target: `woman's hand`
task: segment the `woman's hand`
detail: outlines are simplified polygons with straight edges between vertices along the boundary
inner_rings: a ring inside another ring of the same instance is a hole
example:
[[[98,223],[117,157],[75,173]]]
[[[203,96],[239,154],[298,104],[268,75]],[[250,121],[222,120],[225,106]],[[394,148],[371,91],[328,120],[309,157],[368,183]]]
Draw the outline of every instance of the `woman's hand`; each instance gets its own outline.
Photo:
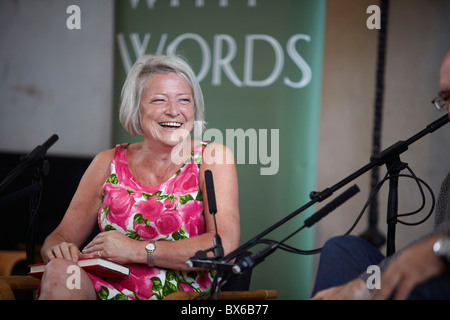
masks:
[[[136,254],[142,246],[142,252],[146,252],[144,248],[145,244],[142,241],[134,240],[126,236],[115,230],[110,230],[112,231],[101,232],[83,249],[82,253],[110,259],[122,263],[136,263]]]
[[[44,262],[48,262],[54,259],[58,258],[62,258],[76,262],[77,262],[81,253],[77,246],[73,243],[62,242],[58,244],[53,246],[44,253],[43,258]]]

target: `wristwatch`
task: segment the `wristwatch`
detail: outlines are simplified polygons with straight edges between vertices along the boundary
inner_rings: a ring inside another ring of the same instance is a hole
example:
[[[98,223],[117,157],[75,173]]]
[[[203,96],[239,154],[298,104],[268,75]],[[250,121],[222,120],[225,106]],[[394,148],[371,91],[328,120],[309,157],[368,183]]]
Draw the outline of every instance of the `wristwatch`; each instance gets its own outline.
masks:
[[[448,270],[449,269],[450,271],[450,238],[449,236],[445,236],[437,240],[433,246],[433,250],[435,254],[443,260]]]
[[[155,242],[151,242],[147,244],[145,248],[147,251],[147,265],[151,267],[152,267],[156,266],[154,264],[153,255],[156,248]]]

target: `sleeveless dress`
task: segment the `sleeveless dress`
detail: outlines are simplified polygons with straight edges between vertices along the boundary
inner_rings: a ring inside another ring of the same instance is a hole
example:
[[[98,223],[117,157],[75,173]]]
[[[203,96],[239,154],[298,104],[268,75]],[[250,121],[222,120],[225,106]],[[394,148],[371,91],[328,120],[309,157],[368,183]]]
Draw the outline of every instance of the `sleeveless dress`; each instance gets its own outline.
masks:
[[[199,235],[205,232],[205,222],[203,212],[202,193],[198,185],[199,168],[202,157],[202,152],[208,143],[202,142],[194,148],[190,156],[177,172],[168,181],[156,186],[144,186],[130,172],[127,159],[127,148],[129,144],[117,145],[111,165],[111,174],[103,186],[103,202],[98,214],[98,222],[101,231],[116,230],[133,239],[149,241],[174,241]],[[110,279],[101,279],[91,274],[88,274],[100,299],[162,299],[168,294],[178,291],[192,291],[201,292],[211,286],[213,276],[207,271],[186,271],[172,270],[155,267],[150,267],[145,264],[129,264],[130,275],[125,277]]]

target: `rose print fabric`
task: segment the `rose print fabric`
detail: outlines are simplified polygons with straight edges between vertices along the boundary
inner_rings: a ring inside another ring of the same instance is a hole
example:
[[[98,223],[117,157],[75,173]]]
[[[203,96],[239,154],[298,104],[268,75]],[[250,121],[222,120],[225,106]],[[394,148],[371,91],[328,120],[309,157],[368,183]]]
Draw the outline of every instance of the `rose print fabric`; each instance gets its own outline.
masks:
[[[199,167],[203,151],[207,144],[203,142],[195,147],[191,155],[176,173],[167,181],[157,186],[143,186],[130,172],[127,159],[127,148],[129,144],[117,145],[111,165],[111,173],[103,187],[103,203],[98,215],[98,221],[101,231],[116,230],[133,239],[151,241],[174,241],[195,236],[205,232],[205,223],[203,212],[202,194],[198,182]],[[163,269],[142,264],[130,264],[130,276],[112,279],[101,279],[93,275],[88,274],[98,294],[101,299],[162,299],[167,295],[176,291],[203,291],[211,285],[212,277],[208,271],[183,271]]]

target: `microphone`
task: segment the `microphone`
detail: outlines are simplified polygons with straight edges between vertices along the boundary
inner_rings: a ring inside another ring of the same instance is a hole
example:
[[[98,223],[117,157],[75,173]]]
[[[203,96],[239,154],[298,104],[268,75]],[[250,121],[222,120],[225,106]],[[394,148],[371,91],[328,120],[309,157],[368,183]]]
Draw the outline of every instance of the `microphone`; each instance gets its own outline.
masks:
[[[215,233],[213,240],[213,247],[209,249],[197,251],[196,254],[185,263],[186,267],[190,268],[194,267],[209,268],[217,268],[217,266],[226,266],[229,270],[234,265],[229,265],[225,263],[216,261],[224,256],[224,252],[222,244],[221,239],[217,231],[217,226],[215,216],[217,210],[214,187],[212,171],[206,169],[205,174],[205,182],[206,186],[207,198],[209,210],[213,217],[213,221],[214,225]],[[214,258],[207,258],[207,252],[212,251],[214,252]]]
[[[217,231],[217,226],[215,216],[217,212],[216,202],[215,195],[213,177],[211,170],[205,170],[205,180],[207,193],[207,197],[209,210],[213,217],[215,232],[213,243],[214,245],[213,249],[215,258],[222,258],[224,255],[221,239]]]
[[[237,266],[234,264],[228,263],[221,260],[212,260],[207,258],[203,259],[195,258],[193,257],[185,263],[186,267],[189,268],[197,267],[207,269],[214,269],[226,271],[230,272],[230,271],[236,274],[234,270]]]
[[[304,221],[304,225],[309,228],[327,215],[332,211],[352,197],[361,190],[359,188],[356,184],[337,197],[328,204],[321,209],[315,213],[310,217]]]
[[[327,215],[332,211],[345,202],[350,198],[360,191],[357,185],[354,185],[335,199],[321,209],[310,217],[304,221],[304,225],[298,230],[283,240],[279,242],[275,242],[262,250],[244,258],[232,268],[233,274],[239,274],[243,272],[243,270],[252,268],[265,260],[265,258],[274,252],[281,244],[299,231],[306,227],[310,227]]]
[[[214,185],[212,173],[210,170],[206,170],[205,173],[205,180],[207,193],[207,197],[209,209],[210,213],[213,215],[217,213],[216,201],[215,196]]]
[[[252,254],[252,255],[244,257],[239,263],[234,265],[232,269],[233,273],[236,275],[241,273],[246,269],[251,269],[255,266],[264,261],[266,257],[272,253],[277,249],[280,244],[281,243],[277,242],[268,246],[264,249]]]
[[[39,145],[26,155],[20,158],[20,162],[3,180],[0,184],[0,192],[2,191],[19,176],[29,167],[39,160],[44,157],[47,151],[58,139],[58,135],[54,134],[41,145]]]
[[[24,161],[30,160],[36,158],[38,158],[45,155],[48,149],[59,139],[58,135],[54,134],[42,144],[38,146],[23,158]]]

